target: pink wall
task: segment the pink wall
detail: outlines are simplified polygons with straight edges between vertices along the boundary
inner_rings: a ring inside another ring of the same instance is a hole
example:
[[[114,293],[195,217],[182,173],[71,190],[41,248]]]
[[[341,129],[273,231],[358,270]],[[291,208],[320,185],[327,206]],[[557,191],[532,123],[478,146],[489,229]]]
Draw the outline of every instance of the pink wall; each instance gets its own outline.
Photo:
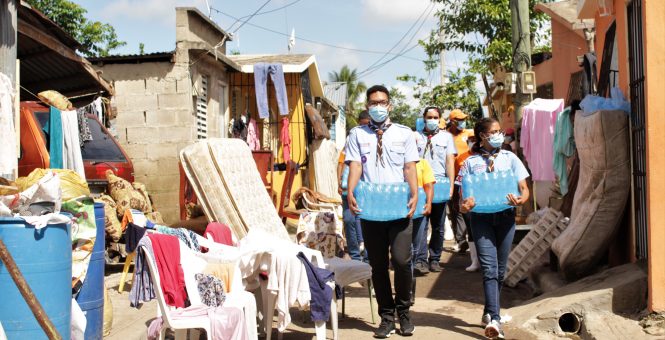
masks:
[[[582,55],[587,52],[586,41],[574,31],[555,20],[552,20],[552,64],[553,90],[554,98],[561,98],[565,100],[567,98],[570,81],[570,75],[582,69],[579,65],[577,59],[577,55]]]

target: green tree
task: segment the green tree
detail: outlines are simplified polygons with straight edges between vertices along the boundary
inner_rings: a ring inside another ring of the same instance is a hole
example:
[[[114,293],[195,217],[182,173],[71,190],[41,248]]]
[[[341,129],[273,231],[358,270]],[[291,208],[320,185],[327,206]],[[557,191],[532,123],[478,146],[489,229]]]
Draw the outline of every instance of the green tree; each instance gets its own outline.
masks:
[[[418,116],[418,112],[407,103],[406,96],[397,88],[393,87],[389,90],[390,94],[390,98],[392,106],[392,110],[390,113],[390,118],[391,122],[401,124],[411,128],[415,130],[415,123]]]
[[[511,0],[431,0],[440,4],[443,9],[439,10],[436,15],[444,23],[443,30],[446,38],[444,43],[439,42],[439,33],[438,29],[432,31],[428,41],[420,41],[430,58],[426,64],[427,68],[434,69],[438,63],[438,55],[441,49],[469,52],[469,65],[474,73],[486,74],[501,68],[510,69],[512,65],[512,29],[510,6]],[[545,25],[549,22],[545,14],[534,11],[535,4],[539,2],[549,2],[553,0],[529,0],[532,41],[526,42],[532,44],[536,49],[543,50],[543,45],[549,45],[548,35],[550,31],[545,29]]]
[[[357,125],[357,117],[362,109],[362,105],[358,105],[358,101],[362,93],[363,93],[368,89],[364,82],[359,81],[357,69],[352,69],[347,66],[349,65],[344,65],[339,72],[335,71],[329,73],[329,80],[332,82],[343,82],[347,84],[347,98],[345,110],[347,121],[346,125],[348,130],[349,130]]]
[[[447,81],[445,86],[438,85],[431,88],[425,79],[418,79],[413,76],[406,75],[398,77],[398,80],[414,82],[414,98],[418,99],[421,107],[432,105],[438,106],[443,110],[448,110],[459,109],[473,117],[472,121],[482,118],[483,113],[480,104],[480,97],[476,85],[476,76],[469,70],[458,69],[447,73]]]
[[[43,13],[61,27],[81,44],[80,52],[87,57],[100,56],[107,56],[113,50],[126,45],[125,41],[119,41],[115,30],[110,24],[97,21],[90,21],[84,15],[88,12],[79,5],[67,0],[26,0],[30,5]]]

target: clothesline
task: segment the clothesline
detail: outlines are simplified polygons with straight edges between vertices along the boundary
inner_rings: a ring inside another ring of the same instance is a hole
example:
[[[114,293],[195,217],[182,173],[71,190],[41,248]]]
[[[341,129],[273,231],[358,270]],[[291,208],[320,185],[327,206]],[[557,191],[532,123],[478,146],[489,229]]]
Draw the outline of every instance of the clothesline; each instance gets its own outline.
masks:
[[[67,99],[74,99],[86,97],[94,95],[100,95],[104,93],[106,91],[96,91],[98,92],[94,92],[80,95],[77,96],[67,97]],[[39,96],[35,94],[23,86],[19,85],[21,89],[22,89],[32,96],[40,102],[44,104],[48,105],[50,105],[39,98]],[[97,98],[94,99],[88,104],[78,108],[78,109],[82,109],[87,108],[92,105],[94,104],[94,102]],[[102,100],[109,100],[106,98],[102,97]]]

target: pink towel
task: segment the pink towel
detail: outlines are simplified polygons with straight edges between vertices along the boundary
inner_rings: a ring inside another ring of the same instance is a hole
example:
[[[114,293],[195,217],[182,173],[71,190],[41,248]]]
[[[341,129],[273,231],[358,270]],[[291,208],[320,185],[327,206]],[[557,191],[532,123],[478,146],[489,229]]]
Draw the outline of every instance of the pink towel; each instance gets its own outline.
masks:
[[[251,118],[248,125],[247,142],[251,150],[255,151],[256,150],[260,150],[261,147],[258,135],[258,129],[256,120],[252,118]]]

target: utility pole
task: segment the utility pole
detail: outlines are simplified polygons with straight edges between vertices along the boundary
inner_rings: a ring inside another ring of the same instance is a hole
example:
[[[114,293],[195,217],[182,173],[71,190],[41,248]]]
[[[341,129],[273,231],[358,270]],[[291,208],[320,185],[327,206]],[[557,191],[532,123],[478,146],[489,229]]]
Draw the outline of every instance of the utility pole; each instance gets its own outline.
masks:
[[[12,85],[17,83],[16,75],[17,71],[17,6],[20,0],[0,0],[0,73],[5,74],[10,80]],[[14,170],[13,173],[0,173],[1,176],[11,180],[15,179],[18,159],[9,159],[0,160],[0,162],[12,162],[11,166]],[[4,117],[12,120],[16,120],[16,115],[10,117]],[[15,90],[16,97],[19,96],[18,86]],[[15,121],[13,127],[19,122]],[[13,112],[14,110],[9,111]]]
[[[442,17],[440,20],[439,26],[440,24],[439,31],[439,41],[441,48],[439,52],[440,66],[440,86],[444,86],[446,82],[445,63],[445,49],[443,45],[445,41],[445,36],[443,26],[444,28],[444,22]]]
[[[0,72],[8,76],[13,84],[15,80],[17,52],[17,4],[18,0],[0,0]]]
[[[531,41],[529,11],[529,0],[510,0],[510,4],[512,24],[512,37],[513,59],[513,72],[517,74],[518,83],[516,87],[516,93],[513,98],[515,121],[515,132],[521,127],[522,107],[529,102],[529,95],[522,93],[519,81],[521,73],[531,69]]]

